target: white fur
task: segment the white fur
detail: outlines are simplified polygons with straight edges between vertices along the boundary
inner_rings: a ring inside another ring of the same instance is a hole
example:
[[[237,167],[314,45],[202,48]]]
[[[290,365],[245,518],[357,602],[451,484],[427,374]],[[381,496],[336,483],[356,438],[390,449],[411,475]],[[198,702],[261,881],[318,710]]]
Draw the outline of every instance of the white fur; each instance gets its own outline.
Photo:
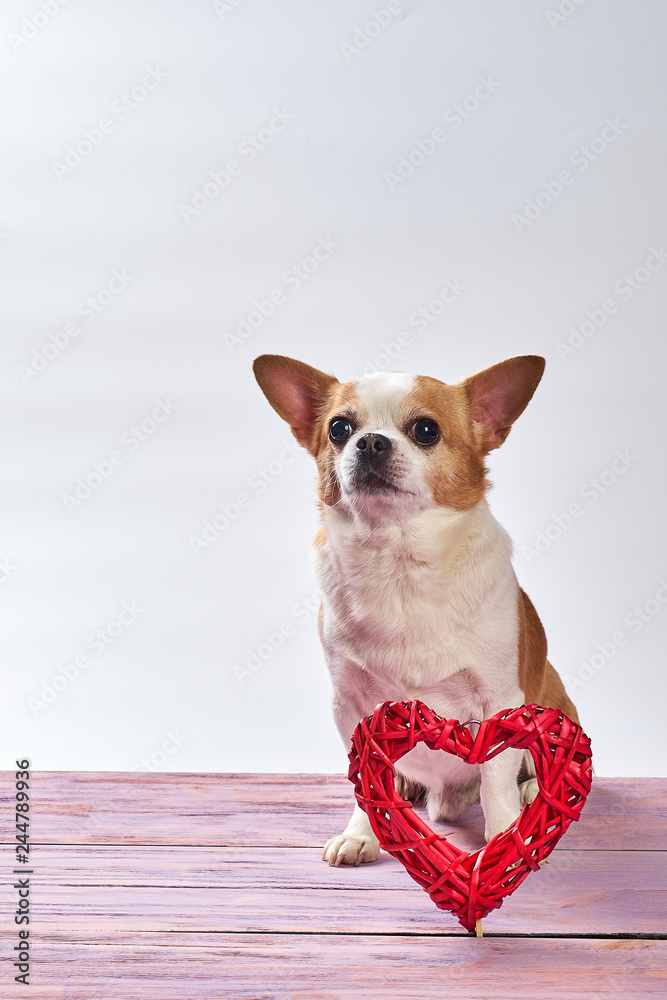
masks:
[[[409,374],[393,372],[389,373],[376,372],[357,380],[355,384],[355,389],[362,405],[368,412],[368,429],[388,429],[394,425],[401,402],[412,390],[416,383],[415,376]]]
[[[441,715],[462,720],[481,717],[521,702],[517,679],[517,584],[509,560],[510,540],[483,502],[463,514],[442,509],[418,513],[411,520],[370,530],[361,518],[352,521],[331,508],[324,515],[328,543],[316,550],[316,570],[323,595],[321,638],[336,692],[346,694],[336,713],[348,741],[357,722],[381,701],[420,698]],[[471,768],[442,753],[423,755],[439,774]],[[401,761],[400,770],[410,777],[429,785],[422,767],[414,767],[415,751]]]
[[[321,638],[334,689],[334,715],[346,746],[359,720],[383,701],[420,699],[446,718],[481,719],[524,701],[518,682],[518,586],[510,561],[512,543],[483,500],[468,511],[455,511],[435,505],[426,486],[418,455],[397,425],[399,403],[415,384],[411,376],[382,374],[358,381],[355,388],[368,415],[338,457],[342,502],[324,512],[325,543],[314,550],[315,568],[323,595]],[[418,745],[397,764],[401,774],[428,787],[431,818],[459,811],[481,773],[481,796],[488,838],[508,826],[518,815],[520,804],[516,778],[522,753],[508,750],[480,768]],[[368,431],[381,433],[392,439],[392,478],[405,492],[360,499],[347,487],[357,438]],[[364,812],[356,808],[346,832],[327,843],[323,855],[331,864],[354,863],[377,858],[378,846]]]
[[[433,506],[432,497],[423,473],[425,456],[421,456],[409,443],[400,427],[400,405],[415,386],[416,380],[414,376],[401,373],[375,373],[354,383],[360,405],[360,414],[365,418],[343,448],[338,460],[338,477],[342,490],[341,509],[365,521],[370,525],[382,525]],[[392,455],[388,471],[399,493],[393,495],[367,494],[360,496],[352,489],[351,480],[357,454],[356,445],[359,438],[366,433],[381,433],[392,442]]]

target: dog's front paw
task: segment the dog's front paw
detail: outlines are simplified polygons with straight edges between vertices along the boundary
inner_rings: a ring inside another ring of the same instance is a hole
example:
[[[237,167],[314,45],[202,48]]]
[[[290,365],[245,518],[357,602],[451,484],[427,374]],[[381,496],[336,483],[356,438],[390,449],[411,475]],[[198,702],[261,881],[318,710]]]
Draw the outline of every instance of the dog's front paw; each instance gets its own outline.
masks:
[[[344,833],[330,839],[325,845],[322,854],[322,859],[327,861],[330,866],[338,866],[342,864],[358,866],[363,863],[375,862],[379,856],[379,843],[374,834],[357,836]]]
[[[518,819],[518,810],[516,813],[509,810],[495,810],[493,816],[486,818],[484,837],[487,843],[497,835],[506,831]]]
[[[530,804],[534,801],[537,796],[539,789],[537,779],[533,777],[522,782],[519,786],[521,805]]]

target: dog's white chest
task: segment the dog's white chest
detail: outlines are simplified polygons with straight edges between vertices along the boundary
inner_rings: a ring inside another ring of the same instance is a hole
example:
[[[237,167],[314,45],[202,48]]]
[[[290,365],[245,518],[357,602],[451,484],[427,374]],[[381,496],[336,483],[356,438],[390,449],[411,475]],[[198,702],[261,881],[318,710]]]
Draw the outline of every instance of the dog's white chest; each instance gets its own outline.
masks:
[[[482,689],[494,683],[495,674],[516,674],[516,634],[515,624],[516,584],[509,560],[509,540],[483,503],[477,510],[463,512],[426,512],[405,525],[391,524],[367,534],[340,517],[329,516],[327,526],[328,544],[316,552],[316,564],[323,595],[322,641],[335,686],[343,685],[361,667],[369,700],[399,699],[431,696],[432,708],[444,697],[450,708],[483,700]],[[479,680],[480,698],[473,696]]]

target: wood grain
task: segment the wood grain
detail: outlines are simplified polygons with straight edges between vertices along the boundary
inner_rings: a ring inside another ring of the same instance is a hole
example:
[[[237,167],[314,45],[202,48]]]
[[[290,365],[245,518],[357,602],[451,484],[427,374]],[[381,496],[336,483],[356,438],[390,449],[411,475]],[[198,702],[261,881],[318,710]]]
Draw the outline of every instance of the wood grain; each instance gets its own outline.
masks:
[[[484,921],[484,939],[468,936],[450,914],[436,910],[426,895],[388,854],[369,867],[331,869],[319,859],[323,841],[346,824],[352,801],[352,786],[343,776],[141,774],[39,772],[31,780],[31,995],[34,1000],[356,1000],[440,1000],[453,994],[459,1000],[626,1000],[667,995],[667,779],[596,779],[580,823],[572,825],[544,869],[529,876],[518,891]],[[17,899],[11,876],[0,881],[1,942],[0,997],[20,996],[9,958],[18,938],[11,918]],[[13,827],[13,773],[0,773],[0,835],[11,870]],[[467,810],[460,824],[437,827],[465,849],[481,847],[482,815],[477,807]]]
[[[32,779],[32,840],[37,843],[84,844],[187,844],[193,846],[278,846],[321,847],[325,840],[345,827],[353,804],[352,786],[344,776],[310,775],[230,775],[155,773],[70,772],[34,772]],[[657,778],[596,778],[580,822],[571,825],[561,846],[581,850],[667,850],[667,783]],[[462,848],[474,850],[482,845],[483,824],[480,806],[468,808],[460,823],[435,826]],[[10,835],[12,773],[0,772],[0,842],[6,842]]]
[[[314,849],[185,848],[43,847],[35,856],[37,879],[33,895],[33,918],[40,932],[67,927],[82,933],[90,924],[115,930],[215,932],[249,931],[298,933],[305,925],[310,933],[415,933],[466,934],[451,914],[436,909],[423,891],[406,874],[399,862],[384,853],[380,862],[358,868],[329,868]],[[485,920],[485,933],[582,935],[623,933],[662,934],[667,926],[667,854],[660,852],[562,852],[540,871],[531,875],[519,890]],[[7,912],[13,898],[10,884],[0,886],[0,910]]]
[[[92,935],[84,940],[70,933],[41,938],[35,969],[39,970],[27,993],[34,1000],[229,1000],[442,1000],[451,996],[459,1000],[579,1000],[664,998],[667,993],[667,942],[660,941],[460,938],[356,935],[180,935]],[[4,995],[22,995],[17,987]],[[3,940],[4,955],[10,942]]]

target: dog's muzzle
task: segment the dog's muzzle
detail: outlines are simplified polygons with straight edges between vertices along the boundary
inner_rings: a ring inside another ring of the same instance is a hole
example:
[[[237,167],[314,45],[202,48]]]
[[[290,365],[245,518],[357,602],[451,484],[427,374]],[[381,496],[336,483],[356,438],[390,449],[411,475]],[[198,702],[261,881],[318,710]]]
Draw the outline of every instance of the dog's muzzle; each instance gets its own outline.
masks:
[[[391,480],[389,467],[392,456],[393,448],[391,440],[384,435],[376,433],[368,433],[359,437],[355,446],[355,455],[354,470],[352,480],[355,488],[369,492],[380,492],[395,491],[398,489]]]

